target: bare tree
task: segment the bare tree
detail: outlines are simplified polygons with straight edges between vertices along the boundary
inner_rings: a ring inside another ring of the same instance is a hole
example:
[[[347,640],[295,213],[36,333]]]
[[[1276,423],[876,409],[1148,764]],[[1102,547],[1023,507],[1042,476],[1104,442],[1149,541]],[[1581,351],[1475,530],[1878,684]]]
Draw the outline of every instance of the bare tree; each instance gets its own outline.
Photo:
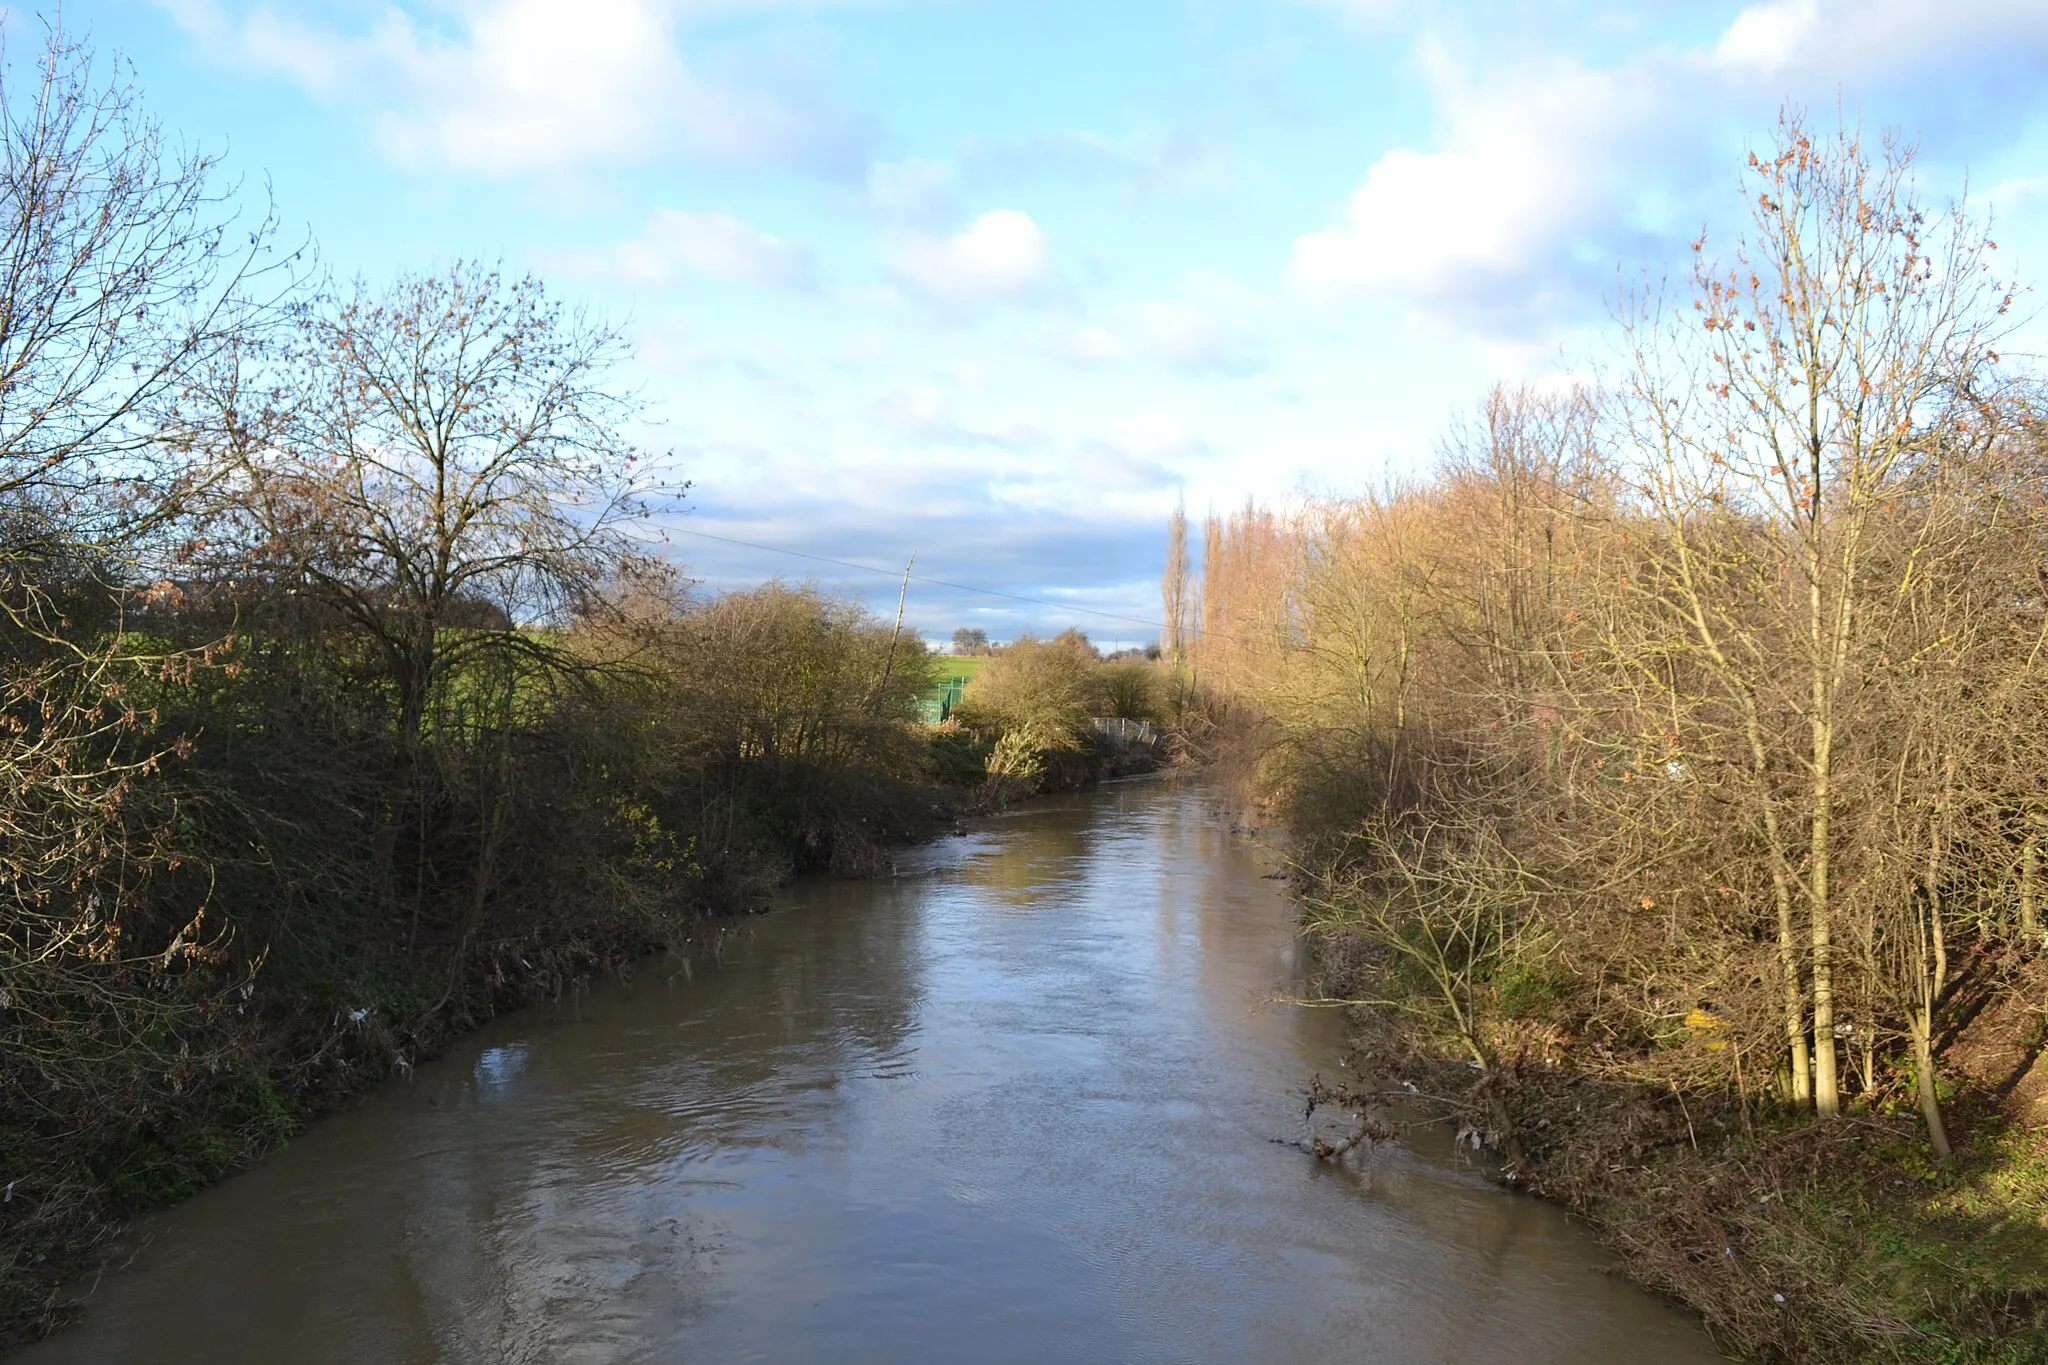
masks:
[[[1838,748],[1860,705],[1864,644],[1891,587],[1871,574],[1871,543],[1904,474],[1935,453],[1984,379],[2011,295],[1983,269],[1991,243],[1960,207],[1932,219],[1911,191],[1912,148],[1889,139],[1875,162],[1849,127],[1816,139],[1796,112],[1786,113],[1771,153],[1749,158],[1753,231],[1724,262],[1697,243],[1692,308],[1667,311],[1652,297],[1631,318],[1622,461],[1655,528],[1646,548],[1649,573],[1633,579],[1641,601],[1667,613],[1679,646],[1733,713],[1778,899],[1794,1087],[1804,1092],[1802,1038],[1811,1036],[1812,1102],[1823,1115],[1839,1111],[1836,1000]],[[1806,1015],[1792,942],[1804,923]]]
[[[213,155],[171,149],[124,71],[103,77],[90,50],[52,28],[31,74],[0,63],[0,341],[0,498],[13,512],[1,548],[12,562],[46,547],[50,536],[109,547],[169,511],[163,479],[184,471],[162,463],[161,410],[193,367],[249,325],[251,281],[285,262],[270,258],[271,220],[237,223]]]
[[[1168,521],[1167,558],[1162,580],[1162,601],[1164,616],[1162,645],[1166,658],[1178,669],[1186,664],[1186,637],[1189,627],[1191,571],[1188,557],[1187,520],[1184,499],[1178,499]]]
[[[136,658],[116,631],[114,586],[140,537],[167,524],[190,473],[159,438],[162,408],[188,376],[249,320],[245,287],[267,264],[269,220],[238,229],[211,155],[171,150],[124,72],[105,73],[88,48],[53,27],[30,69],[0,61],[0,499],[0,829],[12,904],[3,946],[9,966],[64,972],[81,956],[111,961],[121,933],[120,899],[95,884],[105,867],[125,865],[127,881],[149,860],[123,829],[133,790],[162,755],[116,751],[141,719],[121,694],[139,668],[168,661]],[[10,973],[17,997],[51,984]],[[66,913],[81,898],[94,905],[87,917]]]
[[[382,292],[362,285],[296,307],[290,337],[271,355],[245,353],[218,368],[193,412],[195,437],[209,441],[228,467],[222,511],[244,565],[318,597],[374,648],[395,695],[397,732],[410,753],[437,688],[479,654],[508,651],[551,658],[553,646],[535,627],[559,622],[588,596],[625,552],[654,482],[624,430],[636,407],[610,373],[624,350],[618,333],[550,301],[536,279],[505,280],[495,271],[464,263],[441,275],[406,277]]]
[[[146,656],[122,626],[123,591],[179,510],[195,473],[180,447],[160,441],[162,414],[191,374],[259,311],[249,292],[274,261],[268,217],[238,222],[213,156],[172,146],[143,109],[131,78],[53,26],[30,62],[0,55],[0,1007],[0,1104],[16,1188],[0,1241],[0,1282],[47,1249],[53,1227],[88,1241],[97,1221],[62,1168],[95,1128],[137,1131],[159,1070],[149,1060],[195,1018],[196,990],[164,988],[173,973],[192,985],[220,968],[221,915],[209,914],[204,883],[179,885],[178,813],[156,771],[183,744],[153,728],[152,687],[188,678],[209,652]]]

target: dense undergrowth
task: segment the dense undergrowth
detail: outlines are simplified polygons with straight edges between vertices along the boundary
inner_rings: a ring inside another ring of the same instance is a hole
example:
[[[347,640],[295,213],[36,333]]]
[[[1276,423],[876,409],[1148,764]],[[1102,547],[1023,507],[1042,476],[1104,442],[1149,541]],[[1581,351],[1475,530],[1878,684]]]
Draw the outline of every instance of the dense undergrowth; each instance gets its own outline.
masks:
[[[341,630],[233,635],[185,668],[146,662],[176,654],[178,638],[227,639],[212,623],[158,610],[151,645],[105,682],[145,720],[106,737],[101,773],[130,755],[145,763],[82,850],[76,883],[15,886],[40,901],[14,928],[0,1083],[0,1155],[10,1186],[0,1217],[0,1310],[15,1332],[48,1327],[58,1285],[124,1216],[180,1197],[272,1149],[304,1119],[510,1006],[563,998],[592,976],[689,941],[703,915],[754,910],[792,869],[872,870],[891,844],[929,834],[963,802],[939,787],[911,715],[925,679],[922,647],[899,639],[892,685],[875,687],[892,630],[807,590],[773,587],[682,609],[658,627],[567,632],[564,660],[505,659],[452,674],[434,691],[417,741],[405,745],[359,642]],[[709,639],[738,620],[752,631],[743,643]]]
[[[1621,369],[1578,391],[1499,391],[1451,437],[1431,479],[1371,496],[1246,510],[1208,523],[1199,578],[1168,576],[1166,608],[1185,611],[1186,738],[1290,837],[1307,926],[1325,965],[1323,1003],[1355,1010],[1369,1069],[1409,1080],[1499,1158],[1506,1179],[1579,1210],[1623,1253],[1623,1271],[1695,1308],[1727,1347],[1757,1361],[2011,1361],[2048,1359],[2048,951],[2041,905],[2048,826],[2048,414],[2032,377],[2007,369],[1996,348],[2013,296],[1990,274],[1982,229],[1913,203],[1904,149],[1869,155],[1848,130],[1817,138],[1788,116],[1775,149],[1749,162],[1755,232],[1718,259],[1700,243],[1694,298],[1646,297],[1625,310]]]
[[[2031,1362],[2048,1353],[2048,1145],[1993,1080],[1970,1078],[1946,1091],[1957,1154],[1948,1162],[1933,1159],[1911,1105],[1855,1105],[1842,1119],[1823,1123],[1776,1102],[1692,1086],[1654,1085],[1619,1074],[1598,1045],[1529,1020],[1510,1005],[1485,1011],[1491,1068],[1480,1074],[1439,1035],[1384,1007],[1353,1006],[1355,1066],[1361,1073],[1420,1092],[1403,1110],[1421,1122],[1444,1121],[1485,1146],[1487,1166],[1503,1184],[1562,1204],[1585,1218],[1618,1253],[1617,1271],[1698,1313],[1722,1346],[1741,1358],[1762,1361]],[[1382,990],[1386,979],[1359,943],[1340,932],[1320,939],[1321,983],[1340,999]]]
[[[546,653],[511,648],[450,673],[432,691],[417,738],[408,746],[362,641],[330,619],[289,626],[248,603],[226,615],[158,605],[109,647],[120,700],[147,720],[106,734],[97,770],[143,764],[94,838],[104,854],[71,886],[42,886],[42,915],[63,898],[72,939],[46,957],[46,981],[10,961],[0,1098],[0,1164],[10,1183],[0,1218],[0,1320],[11,1338],[42,1333],[64,1320],[75,1278],[128,1216],[181,1198],[273,1150],[307,1120],[509,1007],[564,1000],[600,973],[626,971],[647,954],[685,948],[710,916],[754,912],[794,872],[869,875],[888,868],[891,849],[950,827],[961,814],[1132,769],[1150,756],[1108,745],[1088,722],[1120,666],[1102,663],[1078,636],[1051,647],[1027,640],[997,655],[963,723],[927,730],[915,717],[931,668],[918,640],[812,588],[777,585],[698,600],[677,594],[654,616],[603,610],[558,633]],[[1058,649],[1068,688],[1044,699],[1007,681],[1040,650]],[[1056,734],[1032,718],[1054,710],[1077,722]],[[17,921],[15,943],[33,945],[35,924]]]

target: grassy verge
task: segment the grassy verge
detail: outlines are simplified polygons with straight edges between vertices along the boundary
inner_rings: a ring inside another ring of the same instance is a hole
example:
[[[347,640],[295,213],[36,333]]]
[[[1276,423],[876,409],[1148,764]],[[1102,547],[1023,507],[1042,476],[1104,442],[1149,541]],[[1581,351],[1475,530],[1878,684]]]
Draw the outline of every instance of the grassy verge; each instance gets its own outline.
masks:
[[[1485,1074],[1404,1019],[1361,1008],[1354,1037],[1361,1068],[1447,1098],[1458,1121],[1478,1132],[1496,1156],[1502,1182],[1561,1204],[1585,1218],[1620,1255],[1620,1272],[1698,1313],[1724,1350],[1759,1362],[1897,1362],[1901,1365],[2011,1365],[2048,1360],[2048,1116],[2016,1090],[1963,1076],[1950,1104],[1958,1154],[1948,1163],[1933,1161],[1917,1119],[1902,1105],[1821,1121],[1727,1095],[1630,1083],[1608,1058],[1510,1020],[1496,1020],[1491,1037],[1502,1060]],[[1340,943],[1324,945],[1336,989],[1358,985]]]

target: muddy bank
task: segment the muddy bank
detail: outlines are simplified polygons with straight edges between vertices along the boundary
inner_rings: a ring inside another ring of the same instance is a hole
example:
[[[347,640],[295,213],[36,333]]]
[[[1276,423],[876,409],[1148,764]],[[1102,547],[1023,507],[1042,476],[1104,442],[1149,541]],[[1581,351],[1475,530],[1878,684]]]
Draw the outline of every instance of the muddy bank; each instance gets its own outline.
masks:
[[[1978,1014],[1952,1040],[1947,1054],[1958,1084],[1947,1097],[1958,1155],[1948,1164],[1931,1159],[1917,1114],[1905,1102],[1820,1121],[1759,1097],[1631,1083],[1611,1059],[1554,1030],[1504,1029],[1493,1040],[1494,1068],[1482,1072],[1394,1013],[1353,1006],[1348,1033],[1355,1071],[1420,1097],[1398,1106],[1401,1117],[1432,1118],[1478,1148],[1492,1179],[1580,1214],[1621,1257],[1621,1273],[1699,1314],[1724,1348],[1744,1359],[1768,1362],[2036,1362],[2048,1358],[2048,1075],[2039,1014],[1999,1007]],[[1353,943],[1321,942],[1317,991],[1348,998],[1369,994],[1370,968]],[[2019,998],[2048,999],[2048,963],[2026,963]]]

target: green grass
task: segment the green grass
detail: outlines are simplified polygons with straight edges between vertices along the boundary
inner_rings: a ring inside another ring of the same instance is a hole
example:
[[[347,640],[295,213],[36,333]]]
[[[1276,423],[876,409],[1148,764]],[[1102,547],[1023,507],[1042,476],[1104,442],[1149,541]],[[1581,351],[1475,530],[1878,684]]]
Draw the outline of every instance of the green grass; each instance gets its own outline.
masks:
[[[1657,1271],[1645,1281],[1695,1306],[1741,1358],[1765,1361],[1885,1362],[1889,1365],[2011,1365],[2048,1360],[2048,1146],[2037,1133],[2016,1129],[1975,1133],[1954,1162],[1935,1162],[1920,1139],[1901,1130],[1889,1141],[1872,1128],[1816,1128],[1809,1120],[1748,1140],[1695,1150],[1690,1142],[1667,1148],[1636,1175],[1607,1185],[1610,1195],[1589,1211],[1642,1266],[1646,1248]],[[1823,1142],[1832,1154],[1819,1170],[1808,1163]],[[1781,1309],[1765,1295],[1780,1290],[1797,1308]]]
[[[2048,1330],[2038,1308],[2048,1296],[2048,1145],[2040,1134],[2016,1127],[1972,1145],[1951,1170],[1900,1161],[1882,1188],[1857,1188],[1853,1204],[1837,1186],[1834,1213],[1852,1228],[1864,1282],[1883,1287],[1894,1311],[1912,1317],[1923,1335],[1917,1358],[1944,1362],[2040,1360],[2048,1350]]]
[[[958,656],[947,654],[927,655],[927,685],[921,699],[927,709],[926,724],[937,724],[939,705],[956,683],[970,682],[984,670],[990,661],[989,656]],[[957,703],[959,692],[953,691],[953,700]]]
[[[929,656],[930,670],[935,686],[951,678],[964,678],[970,681],[981,673],[991,661],[991,656],[958,656],[947,654]]]

